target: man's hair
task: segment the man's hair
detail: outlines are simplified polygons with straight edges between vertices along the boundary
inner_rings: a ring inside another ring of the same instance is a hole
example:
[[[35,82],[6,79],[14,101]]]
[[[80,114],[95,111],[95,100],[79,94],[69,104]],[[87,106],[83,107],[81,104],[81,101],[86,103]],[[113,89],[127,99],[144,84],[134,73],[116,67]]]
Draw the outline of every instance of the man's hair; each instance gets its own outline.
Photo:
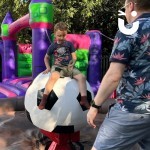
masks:
[[[145,11],[150,10],[150,0],[127,0],[127,2],[134,2],[136,5],[137,10]]]
[[[66,23],[62,22],[57,22],[59,23],[55,24],[54,28],[54,32],[56,32],[58,30],[63,31],[67,31],[68,28],[67,27]]]

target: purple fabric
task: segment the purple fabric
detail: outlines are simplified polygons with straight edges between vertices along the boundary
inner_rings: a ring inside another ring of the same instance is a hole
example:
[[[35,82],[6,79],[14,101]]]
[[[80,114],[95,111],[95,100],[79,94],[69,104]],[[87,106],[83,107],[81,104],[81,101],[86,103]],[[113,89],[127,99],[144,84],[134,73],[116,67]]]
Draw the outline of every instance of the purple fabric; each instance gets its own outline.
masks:
[[[2,53],[3,47],[3,43],[4,42],[0,41],[0,83],[2,80]]]
[[[0,98],[7,98],[7,96],[2,93],[0,93]]]
[[[89,50],[90,56],[88,68],[88,72],[87,79],[93,90],[94,94],[96,94],[98,90],[100,84],[101,74],[101,58],[102,50],[101,46],[102,46],[101,36],[99,31],[97,31],[93,30],[95,31],[90,31],[86,32],[86,35],[89,35],[91,39],[91,44]]]
[[[6,89],[11,91],[12,92],[13,92],[19,96],[24,96],[25,95],[25,91],[16,87],[12,85],[9,85],[0,83],[0,87],[2,87]]]
[[[3,43],[4,42],[0,41],[0,83],[2,80],[2,53],[3,47]]]
[[[20,85],[19,84],[18,88],[26,92],[27,88]],[[25,97],[25,94],[24,95]]]
[[[3,41],[0,41],[0,55],[2,53],[3,45]]]
[[[52,0],[32,0],[31,3],[52,3]]]
[[[44,57],[50,44],[50,40],[49,42],[46,32],[46,30],[47,30],[48,33],[50,33],[50,30],[48,30],[43,28],[41,29],[35,28],[37,29],[32,29],[32,58],[33,56],[32,61],[32,75],[33,79],[40,73],[45,70]]]
[[[2,80],[6,78],[13,78],[15,77],[17,73],[16,64],[17,63],[16,60],[17,60],[16,55],[17,55],[16,52],[17,54],[16,49],[16,41],[9,40],[5,40],[3,41],[4,45],[4,49],[2,51]],[[5,49],[5,53],[4,55],[4,51]]]
[[[31,82],[33,80],[30,79],[28,80],[24,80],[17,83],[16,86],[22,86],[20,85],[24,84],[28,82]]]
[[[3,83],[10,84],[8,83],[14,84],[12,82],[17,79],[18,80],[15,84],[19,83],[20,81],[23,82],[28,82],[32,80],[32,77],[21,77],[23,78],[18,78],[10,79],[12,78],[3,80]]]
[[[2,23],[3,24],[11,24],[13,21],[13,19],[10,13],[8,12],[5,17]]]
[[[16,81],[18,82],[12,83],[14,82],[12,81],[16,79],[7,79],[3,81],[3,85],[4,84],[16,87],[20,89],[21,90],[25,91],[28,89],[22,86],[22,85],[29,82],[32,82],[32,78],[30,77],[28,78],[24,79],[26,78],[22,78],[23,79],[21,80]],[[15,78],[17,79],[21,79],[21,78]]]

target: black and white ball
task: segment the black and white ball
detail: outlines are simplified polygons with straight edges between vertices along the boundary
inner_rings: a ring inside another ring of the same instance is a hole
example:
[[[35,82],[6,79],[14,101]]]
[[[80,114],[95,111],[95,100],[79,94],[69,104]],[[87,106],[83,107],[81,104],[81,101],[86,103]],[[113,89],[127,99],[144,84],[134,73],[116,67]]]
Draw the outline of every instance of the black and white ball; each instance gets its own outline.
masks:
[[[52,91],[49,95],[45,109],[41,110],[38,107],[41,98],[47,81],[50,75],[50,73],[48,74],[44,74],[40,73],[34,80],[28,89],[25,96],[25,107],[29,114],[31,119],[32,123],[39,128],[49,132],[64,133],[72,133],[78,131],[86,125],[87,123],[86,119],[87,109],[80,105],[81,96],[79,90],[77,81],[68,77],[58,79],[58,80],[55,84]],[[93,98],[94,96],[90,86],[86,81],[87,87],[87,91],[88,101],[90,102]]]

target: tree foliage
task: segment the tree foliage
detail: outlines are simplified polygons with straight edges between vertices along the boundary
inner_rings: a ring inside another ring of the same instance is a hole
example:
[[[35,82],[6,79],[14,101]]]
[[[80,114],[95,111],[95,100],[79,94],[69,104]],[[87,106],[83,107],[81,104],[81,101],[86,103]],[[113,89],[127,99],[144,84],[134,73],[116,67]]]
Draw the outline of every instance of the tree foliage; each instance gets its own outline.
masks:
[[[28,8],[30,1],[16,0],[1,0],[0,3],[0,11],[1,9],[0,18],[0,19],[1,24],[3,20],[7,13],[8,12],[10,12],[11,13],[14,20],[14,21],[20,18],[28,13],[29,13],[29,9]],[[20,33],[19,31],[17,38],[19,43],[20,42],[24,42],[25,43],[27,41],[31,41],[31,31],[28,27],[27,29],[23,29]]]
[[[117,26],[118,10],[121,6],[122,5],[120,1],[116,0],[112,1],[108,0],[72,0],[68,1],[64,0],[54,0],[55,10],[55,17],[54,22],[63,21],[67,22],[68,25],[71,33],[84,33],[88,30],[100,30],[101,32],[109,37],[114,38],[114,36],[117,30]],[[112,46],[113,42],[107,38],[103,37],[103,47],[105,48],[102,50],[110,53]]]
[[[104,34],[112,38],[114,38],[114,36],[117,30],[117,26],[118,10],[121,6],[120,1],[118,0],[111,1],[109,0],[53,0],[54,8],[54,23],[61,21],[65,21],[68,25],[70,34],[71,33],[84,33],[88,30],[99,30]],[[28,13],[28,8],[30,1],[30,0],[25,1],[23,0],[1,0],[0,3],[0,8],[2,13],[0,15],[0,21],[1,23],[7,13],[9,10],[12,14],[14,19],[15,20],[23,16]],[[112,47],[113,42],[107,38],[103,37],[103,51],[110,52]],[[24,39],[29,37],[30,33],[31,34],[29,29],[24,29],[21,33],[21,35],[19,32],[19,41],[25,41]]]
[[[14,20],[15,20],[25,15],[29,12],[28,6],[29,6],[30,1],[14,0],[1,0],[0,3],[0,11],[1,9],[0,18],[1,23],[2,21],[5,16],[7,12],[11,12],[11,13],[13,16]]]

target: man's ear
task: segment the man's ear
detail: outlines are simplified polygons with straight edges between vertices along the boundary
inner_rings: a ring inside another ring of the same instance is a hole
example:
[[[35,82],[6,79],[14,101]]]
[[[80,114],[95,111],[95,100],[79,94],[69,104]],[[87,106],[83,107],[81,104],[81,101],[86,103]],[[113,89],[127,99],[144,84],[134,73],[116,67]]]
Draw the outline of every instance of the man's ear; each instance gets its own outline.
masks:
[[[129,10],[130,12],[134,11],[135,7],[134,9],[134,2],[130,2],[129,5]]]

